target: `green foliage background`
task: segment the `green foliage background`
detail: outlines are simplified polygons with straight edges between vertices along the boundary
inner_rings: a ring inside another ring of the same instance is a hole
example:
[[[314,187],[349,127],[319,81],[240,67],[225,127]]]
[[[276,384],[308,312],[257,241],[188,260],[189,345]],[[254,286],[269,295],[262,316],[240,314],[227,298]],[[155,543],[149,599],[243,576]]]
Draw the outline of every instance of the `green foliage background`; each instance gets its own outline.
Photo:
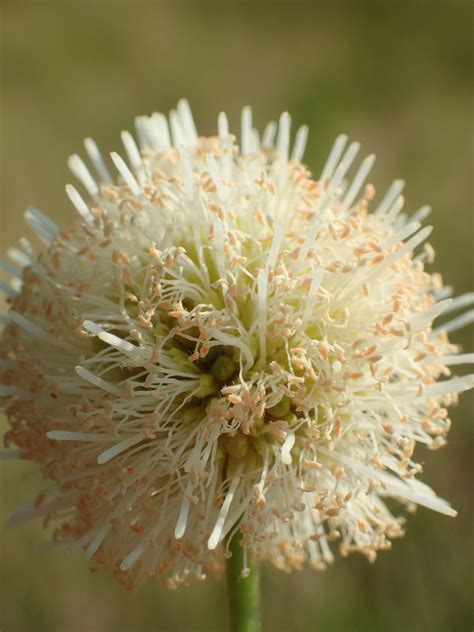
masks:
[[[407,178],[406,208],[412,212],[425,203],[432,203],[435,229],[431,241],[438,253],[436,267],[460,294],[473,288],[472,170],[472,2],[459,0],[403,0],[363,2],[206,2],[78,1],[59,0],[55,2],[11,1],[1,7],[1,253],[25,232],[22,210],[32,202],[63,224],[74,215],[63,188],[72,177],[65,166],[68,155],[81,149],[82,138],[91,134],[105,150],[120,150],[119,130],[131,128],[135,114],[170,110],[181,96],[189,98],[202,134],[214,133],[218,111],[225,108],[236,131],[240,106],[251,103],[259,127],[287,108],[296,124],[309,123],[311,132],[306,161],[317,173],[334,137],[341,131],[362,142],[364,152],[379,155],[372,178],[380,195],[394,177]],[[360,557],[341,560],[323,574],[307,571],[289,576],[265,568],[264,617],[267,631],[461,631],[472,629],[472,502],[469,495],[472,437],[468,395],[453,413],[454,424],[448,447],[440,452],[418,454],[426,466],[424,477],[461,512],[452,520],[422,509],[408,521],[408,537],[398,542],[372,566]],[[91,576],[81,555],[69,557],[62,551],[39,551],[40,524],[0,532],[0,629],[4,632],[222,631],[227,629],[224,585],[211,580],[173,593],[156,582],[131,595],[107,577]],[[0,522],[14,505],[29,497],[41,486],[33,465],[1,462]],[[472,349],[469,333],[456,333],[455,340]]]

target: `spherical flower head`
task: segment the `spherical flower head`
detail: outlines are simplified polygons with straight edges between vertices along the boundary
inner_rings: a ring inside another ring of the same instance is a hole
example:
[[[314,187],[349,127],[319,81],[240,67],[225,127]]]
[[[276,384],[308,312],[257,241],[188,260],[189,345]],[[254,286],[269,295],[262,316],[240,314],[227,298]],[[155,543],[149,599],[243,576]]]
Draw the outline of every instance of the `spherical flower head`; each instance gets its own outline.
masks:
[[[45,246],[38,255],[25,239],[5,265],[18,279],[5,287],[11,306],[1,342],[0,393],[10,426],[5,444],[16,445],[19,457],[36,462],[52,486],[13,515],[13,522],[40,515],[55,526],[53,541],[84,549],[94,569],[105,567],[130,589],[153,577],[164,578],[170,587],[221,569],[231,537],[240,531],[246,576],[248,557],[268,560],[283,571],[301,567],[305,560],[318,570],[331,562],[335,545],[343,556],[357,550],[373,560],[378,550],[389,548],[391,539],[402,535],[403,518],[393,516],[384,499],[395,498],[410,510],[419,504],[451,516],[456,512],[415,477],[422,469],[412,458],[417,441],[433,449],[442,446],[450,424],[445,408],[474,383],[471,376],[450,378],[449,366],[473,361],[473,354],[461,355],[446,333],[472,320],[472,311],[433,329],[432,322],[439,315],[472,303],[471,293],[452,301],[439,276],[424,270],[434,254],[430,245],[414,256],[432,229],[420,227],[429,210],[426,206],[410,218],[402,214],[402,182],[396,181],[373,211],[369,211],[375,188],[365,182],[374,157],[365,158],[350,182],[346,177],[360,145],[338,137],[318,180],[301,164],[308,128],[300,127],[290,156],[290,117],[268,125],[261,140],[252,126],[250,108],[243,109],[240,148],[230,133],[225,115],[219,115],[218,136],[199,139],[186,101],[167,119],[161,114],[137,118],[138,145],[128,132],[121,133],[128,162],[115,153],[110,156],[119,175],[113,175],[92,139],[84,143],[96,177],[78,156],[70,157],[69,166],[87,191],[86,199],[70,184],[66,191],[80,216],[63,230],[34,208],[25,217]]]

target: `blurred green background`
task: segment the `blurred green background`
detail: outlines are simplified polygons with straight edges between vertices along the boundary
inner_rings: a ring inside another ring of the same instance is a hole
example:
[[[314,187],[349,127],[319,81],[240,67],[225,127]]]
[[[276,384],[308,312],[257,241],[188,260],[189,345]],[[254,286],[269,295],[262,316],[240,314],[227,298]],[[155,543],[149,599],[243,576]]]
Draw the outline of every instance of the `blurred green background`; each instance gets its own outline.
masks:
[[[371,178],[380,195],[394,177],[407,178],[406,209],[413,211],[426,202],[432,204],[435,229],[431,241],[438,253],[436,267],[460,294],[472,288],[473,257],[472,192],[472,3],[458,0],[347,2],[271,2],[247,3],[75,1],[5,3],[1,9],[1,253],[26,232],[21,214],[31,202],[64,224],[74,215],[63,188],[72,178],[66,167],[66,157],[82,148],[82,138],[91,134],[105,150],[120,150],[119,131],[131,128],[135,114],[170,110],[182,95],[190,100],[201,134],[214,133],[219,109],[226,109],[235,130],[239,129],[239,108],[252,103],[258,127],[287,108],[296,124],[310,124],[310,140],[306,160],[317,173],[334,137],[341,131],[362,142],[364,153],[374,152],[379,156]],[[424,478],[460,511],[458,519],[446,518],[422,509],[408,521],[408,537],[399,541],[372,566],[359,556],[341,560],[323,574],[307,571],[289,576],[265,568],[264,614],[267,631],[463,631],[472,629],[472,513],[470,461],[473,446],[468,395],[453,413],[454,425],[447,448],[438,453],[418,453],[425,466]],[[1,632],[38,631],[73,632],[226,630],[225,586],[210,580],[172,593],[156,582],[137,594],[129,594],[107,577],[90,576],[83,557],[39,550],[40,525],[2,531],[0,538],[0,628]],[[32,465],[3,462],[1,468],[0,520],[3,524],[11,508],[34,493],[41,486]],[[456,334],[453,340],[472,348],[469,332]]]

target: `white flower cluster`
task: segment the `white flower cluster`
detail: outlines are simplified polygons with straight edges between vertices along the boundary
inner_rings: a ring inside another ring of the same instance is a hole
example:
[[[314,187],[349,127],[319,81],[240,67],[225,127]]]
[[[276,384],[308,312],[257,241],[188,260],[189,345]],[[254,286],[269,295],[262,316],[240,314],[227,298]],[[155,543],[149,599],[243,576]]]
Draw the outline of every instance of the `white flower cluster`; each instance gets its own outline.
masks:
[[[85,550],[95,569],[105,567],[131,589],[154,577],[163,577],[170,587],[221,567],[230,537],[240,530],[244,555],[269,560],[280,569],[299,568],[305,560],[319,570],[332,560],[330,541],[337,542],[342,555],[358,550],[371,559],[402,533],[403,519],[393,516],[383,498],[394,497],[410,509],[419,504],[452,516],[456,512],[415,476],[422,468],[412,460],[416,442],[438,449],[450,425],[446,407],[473,384],[473,376],[445,379],[452,365],[473,362],[474,354],[460,355],[446,333],[473,320],[473,310],[433,330],[432,321],[439,315],[473,303],[472,293],[452,300],[439,275],[431,275],[423,269],[434,253],[429,245],[417,257],[412,254],[432,230],[420,226],[430,210],[425,206],[410,218],[402,214],[402,181],[396,181],[373,212],[367,211],[375,190],[364,183],[375,157],[365,158],[351,181],[346,178],[360,145],[338,137],[320,177],[315,180],[301,162],[308,130],[300,127],[290,156],[290,119],[287,113],[268,125],[261,140],[252,125],[250,108],[243,109],[240,149],[221,113],[216,137],[198,138],[188,104],[182,100],[168,120],[161,114],[137,118],[138,146],[128,131],[122,134],[127,160],[111,155],[119,176],[112,176],[95,143],[89,138],[84,144],[96,177],[78,156],[71,157],[69,167],[87,191],[87,200],[70,184],[66,190],[80,217],[63,230],[34,208],[25,217],[45,247],[38,255],[26,240],[10,252],[11,263],[2,264],[18,279],[3,287],[11,304],[0,345],[0,398],[10,424],[5,442],[16,446],[19,457],[38,463],[52,487],[13,514],[13,522],[40,515],[57,525],[53,541]]]

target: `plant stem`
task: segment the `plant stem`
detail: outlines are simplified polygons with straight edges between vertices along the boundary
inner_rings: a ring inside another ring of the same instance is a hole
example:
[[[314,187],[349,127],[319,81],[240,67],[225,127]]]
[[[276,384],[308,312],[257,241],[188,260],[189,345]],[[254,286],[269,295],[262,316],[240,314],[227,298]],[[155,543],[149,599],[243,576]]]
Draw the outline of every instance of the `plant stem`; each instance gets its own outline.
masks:
[[[230,543],[230,550],[232,557],[227,560],[227,583],[230,608],[231,628],[232,632],[261,632],[261,605],[260,582],[260,562],[248,559],[249,576],[245,578],[240,577],[243,566],[243,550],[240,544],[241,534],[237,531]]]

